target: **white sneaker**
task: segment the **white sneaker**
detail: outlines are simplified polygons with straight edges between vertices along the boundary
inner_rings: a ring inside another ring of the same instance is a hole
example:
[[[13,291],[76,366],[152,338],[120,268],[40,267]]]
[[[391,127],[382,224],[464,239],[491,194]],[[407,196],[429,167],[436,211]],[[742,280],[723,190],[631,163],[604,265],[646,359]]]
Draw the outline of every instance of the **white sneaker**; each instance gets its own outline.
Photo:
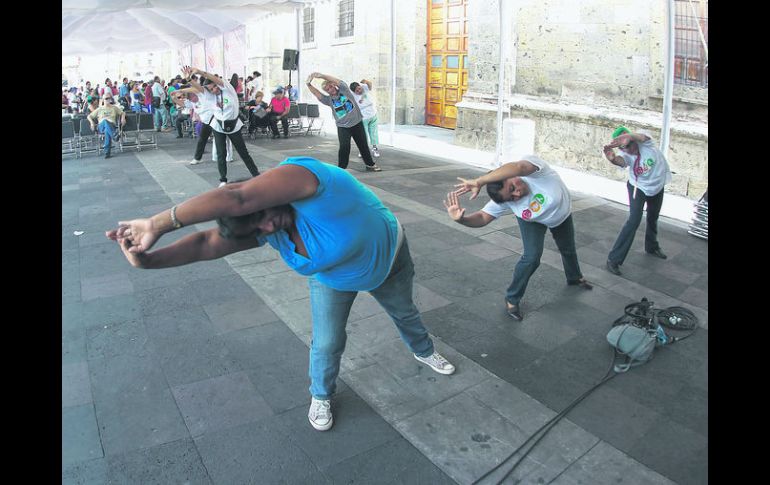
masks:
[[[330,400],[319,400],[315,398],[312,398],[310,408],[308,414],[308,418],[311,424],[316,430],[325,431],[331,428],[333,424],[333,418],[330,406]]]
[[[233,159],[227,159],[226,162],[231,163],[235,160]]]
[[[222,187],[226,185],[228,183],[226,182],[220,182],[220,185],[219,183],[218,187]]]
[[[358,158],[362,158],[362,154],[359,152],[357,156]]]
[[[372,153],[375,158],[379,158],[380,156],[380,155],[379,151],[377,147],[373,147],[372,149]]]
[[[202,163],[202,160],[197,160],[193,159],[190,163],[190,165],[196,165]]]
[[[432,368],[436,372],[447,375],[451,374],[455,372],[455,367],[436,351],[435,350],[433,354],[427,357],[420,357],[415,354],[414,355],[417,360],[426,364]]]

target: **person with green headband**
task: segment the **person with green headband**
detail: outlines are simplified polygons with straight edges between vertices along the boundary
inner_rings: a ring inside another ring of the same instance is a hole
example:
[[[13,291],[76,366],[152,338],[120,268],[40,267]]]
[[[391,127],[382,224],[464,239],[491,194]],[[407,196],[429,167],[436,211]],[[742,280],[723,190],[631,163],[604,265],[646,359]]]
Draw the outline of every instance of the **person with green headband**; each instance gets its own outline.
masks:
[[[628,168],[629,174],[627,185],[630,213],[608,256],[606,264],[607,270],[616,275],[621,275],[619,266],[623,264],[632,245],[636,231],[640,223],[645,205],[647,209],[647,225],[645,235],[645,249],[647,253],[662,259],[668,259],[660,247],[657,237],[657,223],[662,205],[665,184],[671,181],[671,172],[665,156],[655,145],[650,137],[644,134],[635,134],[623,126],[618,126],[612,134],[613,140],[603,148],[604,156],[617,167]],[[615,148],[619,149],[619,156],[615,152]]]

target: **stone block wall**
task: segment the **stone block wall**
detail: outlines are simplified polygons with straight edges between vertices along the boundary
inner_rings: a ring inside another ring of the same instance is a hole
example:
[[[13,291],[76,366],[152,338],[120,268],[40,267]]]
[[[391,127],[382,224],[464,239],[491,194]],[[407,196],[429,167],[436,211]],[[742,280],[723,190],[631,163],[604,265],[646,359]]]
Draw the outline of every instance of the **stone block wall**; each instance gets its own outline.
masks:
[[[308,75],[315,71],[335,76],[349,83],[365,78],[371,80],[378,108],[378,117],[381,123],[390,122],[391,84],[391,35],[389,3],[355,1],[354,36],[342,39],[335,38],[336,18],[334,1],[325,0],[313,3],[315,10],[315,30],[313,43],[302,43],[300,56],[301,80],[293,83],[302,90],[302,99],[311,103],[315,99],[304,83]],[[427,3],[423,1],[397,0],[396,79],[396,124],[423,124],[425,119],[425,52]],[[288,73],[281,68],[283,48],[296,48],[295,13],[273,15],[259,26],[250,26],[246,29],[250,39],[248,56],[255,60],[251,65],[266,65],[263,74],[263,85],[270,86],[286,83]],[[330,111],[322,106],[321,115],[333,123]],[[314,85],[320,89],[319,80]],[[297,79],[294,72],[292,80]],[[260,61],[255,61],[258,54]]]

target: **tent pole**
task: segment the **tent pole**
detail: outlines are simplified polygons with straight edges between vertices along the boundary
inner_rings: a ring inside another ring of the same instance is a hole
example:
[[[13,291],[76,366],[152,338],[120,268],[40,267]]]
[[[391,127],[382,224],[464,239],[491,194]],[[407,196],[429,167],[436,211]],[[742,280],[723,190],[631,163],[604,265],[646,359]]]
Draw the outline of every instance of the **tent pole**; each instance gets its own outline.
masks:
[[[667,0],[667,13],[666,48],[666,62],[664,86],[663,115],[660,144],[660,150],[666,157],[668,151],[670,140],[670,131],[672,104],[674,71],[675,43],[675,17],[674,0]]]
[[[505,67],[505,56],[506,38],[505,34],[506,18],[507,9],[505,0],[499,0],[499,50],[498,73],[498,98],[496,128],[496,145],[494,161],[495,166],[501,166],[502,160],[503,119]]]
[[[390,142],[391,146],[394,146],[395,116],[396,106],[395,108],[396,96],[396,15],[396,9],[395,0],[391,0],[391,80],[391,96],[390,125]]]
[[[297,91],[298,95],[297,102],[302,102],[303,97],[302,94],[302,82],[300,64],[302,58],[301,53],[301,14],[300,9],[297,5],[295,8],[296,24],[296,49],[298,53],[297,64],[297,80],[296,82],[298,86]]]

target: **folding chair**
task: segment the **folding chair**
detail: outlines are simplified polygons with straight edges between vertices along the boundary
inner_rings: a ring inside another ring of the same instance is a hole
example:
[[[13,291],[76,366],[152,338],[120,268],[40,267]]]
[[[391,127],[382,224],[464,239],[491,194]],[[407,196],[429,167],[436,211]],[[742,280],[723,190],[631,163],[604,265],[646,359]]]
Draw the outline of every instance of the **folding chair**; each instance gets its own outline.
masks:
[[[307,115],[310,122],[307,128],[306,135],[311,134],[320,134],[324,123],[324,119],[320,117],[319,106],[316,104],[307,104]],[[320,126],[316,127],[316,123],[320,120]]]
[[[138,148],[139,144],[139,135],[137,115],[133,112],[128,112],[124,115],[126,116],[126,124],[122,127],[119,144],[122,152],[124,148]]]
[[[74,129],[74,124],[70,117],[62,120],[62,155],[74,154],[78,158],[77,142]]]
[[[300,116],[300,112],[298,106],[295,104],[291,104],[287,117],[289,125],[289,132],[293,134],[297,134],[303,132],[302,122]]]
[[[149,113],[138,113],[137,115],[138,123],[137,150],[141,151],[142,147],[153,146],[156,150],[158,147],[155,129],[153,121],[153,115]],[[148,135],[148,138],[143,140],[141,135]]]
[[[79,131],[77,139],[78,152],[78,156],[82,155],[83,152],[93,152],[98,155],[101,151],[101,147],[98,134],[92,130],[89,121],[84,118],[80,120],[79,127]]]

